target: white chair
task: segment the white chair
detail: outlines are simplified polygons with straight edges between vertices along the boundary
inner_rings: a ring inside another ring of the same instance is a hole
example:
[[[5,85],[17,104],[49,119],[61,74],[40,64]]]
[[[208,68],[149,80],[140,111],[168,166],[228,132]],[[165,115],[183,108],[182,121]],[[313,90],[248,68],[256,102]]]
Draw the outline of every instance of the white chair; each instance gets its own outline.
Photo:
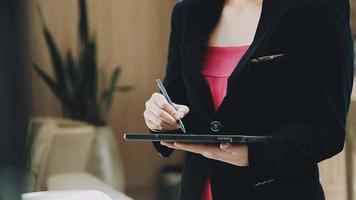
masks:
[[[112,200],[109,196],[103,193],[96,191],[92,191],[88,190],[90,191],[57,191],[43,192],[39,192],[23,194],[21,198],[23,200]]]
[[[48,177],[54,174],[69,172],[80,172],[85,171],[86,168],[90,150],[92,145],[95,134],[95,129],[91,125],[71,120],[51,118],[35,118],[31,120],[29,131],[29,137],[32,142],[30,149],[30,172],[35,178],[35,185],[34,190],[37,191],[46,190],[46,184]]]
[[[78,200],[82,199],[89,200],[82,196],[88,194],[93,190],[97,192],[106,193],[110,200],[132,200],[132,199],[107,185],[95,177],[86,172],[88,160],[95,134],[95,129],[90,125],[80,122],[71,120],[54,118],[32,118],[29,129],[29,139],[32,143],[29,149],[30,153],[30,172],[35,178],[35,182],[34,191],[50,190],[45,192],[26,194],[22,196],[24,200],[52,200],[51,198],[62,200],[69,200],[74,199]],[[94,200],[102,200],[99,197]]]

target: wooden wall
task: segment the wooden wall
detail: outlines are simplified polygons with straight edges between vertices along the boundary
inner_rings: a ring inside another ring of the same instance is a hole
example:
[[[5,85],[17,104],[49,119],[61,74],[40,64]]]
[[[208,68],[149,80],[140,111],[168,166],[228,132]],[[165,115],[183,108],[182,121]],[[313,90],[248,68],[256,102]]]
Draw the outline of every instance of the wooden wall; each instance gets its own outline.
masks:
[[[165,164],[180,162],[182,155],[176,153],[173,158],[166,160],[160,158],[154,151],[150,143],[125,143],[122,139],[122,132],[127,131],[146,131],[142,115],[144,108],[144,103],[156,89],[154,78],[162,78],[165,67],[170,26],[170,15],[176,0],[89,0],[90,27],[97,37],[99,52],[98,58],[100,66],[104,67],[109,70],[118,65],[122,66],[123,74],[120,83],[135,86],[132,92],[118,94],[110,114],[110,122],[116,132],[126,169],[128,192],[138,199],[151,199],[146,196],[136,196],[136,194],[145,195],[152,192],[155,186],[157,170]],[[36,4],[42,7],[45,19],[57,42],[63,54],[70,48],[76,50],[77,38],[78,9],[76,0],[33,0],[28,2],[28,19],[30,24],[29,41],[31,59],[51,73],[49,55],[42,34],[38,14],[36,10]],[[33,72],[33,115],[42,115],[61,116],[61,110],[59,103],[39,77]]]
[[[356,0],[350,0],[351,6],[351,13],[350,17],[351,21],[351,25],[354,37],[356,37]]]

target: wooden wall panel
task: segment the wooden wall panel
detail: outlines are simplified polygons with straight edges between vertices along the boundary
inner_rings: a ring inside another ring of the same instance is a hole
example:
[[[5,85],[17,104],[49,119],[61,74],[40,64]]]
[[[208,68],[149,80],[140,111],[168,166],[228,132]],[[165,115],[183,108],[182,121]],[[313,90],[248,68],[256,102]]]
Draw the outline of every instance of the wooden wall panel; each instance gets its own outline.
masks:
[[[123,74],[120,83],[134,86],[134,91],[127,93],[118,94],[110,114],[110,122],[116,132],[125,163],[128,189],[130,191],[151,191],[156,181],[156,173],[162,165],[169,163],[180,163],[182,155],[178,153],[168,160],[161,159],[154,151],[151,144],[141,143],[127,143],[122,140],[122,132],[127,131],[146,131],[142,115],[144,108],[144,103],[156,89],[154,78],[162,78],[165,69],[168,41],[171,11],[175,3],[174,0],[89,0],[90,27],[97,37],[99,53],[99,65],[110,71],[117,65],[123,66]],[[29,38],[31,59],[51,73],[49,55],[42,34],[39,19],[35,5],[41,5],[47,23],[64,55],[67,48],[76,49],[77,45],[77,32],[78,14],[77,0],[39,0],[28,2],[28,11],[30,27]],[[37,75],[33,72],[33,114],[38,115],[60,116],[61,110],[58,102],[47,87]]]
[[[345,151],[342,152],[336,156],[328,160],[324,161],[319,164],[320,174],[320,178],[325,194],[327,200],[346,200],[347,198],[346,174],[346,170]]]
[[[355,38],[356,36],[356,0],[350,0],[351,8],[350,19],[351,17],[351,24],[353,35]]]

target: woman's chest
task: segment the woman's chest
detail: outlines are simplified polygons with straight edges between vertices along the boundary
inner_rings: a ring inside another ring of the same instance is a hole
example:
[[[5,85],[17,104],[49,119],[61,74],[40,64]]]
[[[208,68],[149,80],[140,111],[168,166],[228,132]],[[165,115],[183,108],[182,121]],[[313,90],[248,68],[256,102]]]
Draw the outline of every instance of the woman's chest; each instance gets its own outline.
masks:
[[[238,9],[225,6],[218,21],[218,22],[211,32],[210,37],[208,43],[209,46],[239,46],[251,44],[254,38],[260,19],[262,8],[262,6],[257,6],[250,8],[242,8]]]

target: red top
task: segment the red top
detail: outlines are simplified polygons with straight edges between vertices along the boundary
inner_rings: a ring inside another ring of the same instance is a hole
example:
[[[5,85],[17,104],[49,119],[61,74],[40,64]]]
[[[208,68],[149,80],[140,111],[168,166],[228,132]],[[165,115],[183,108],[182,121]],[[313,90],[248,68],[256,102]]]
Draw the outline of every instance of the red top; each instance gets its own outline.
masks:
[[[227,81],[230,75],[233,71],[249,47],[250,46],[243,46],[239,47],[208,47],[204,63],[202,70],[202,74],[209,85],[213,100],[215,109],[219,107],[225,96],[226,95]]]
[[[250,46],[240,46],[238,47],[209,47],[205,56],[205,59],[202,70],[202,74],[209,86],[213,101],[215,109],[216,111],[226,95],[227,81],[229,77],[243,56],[246,52]],[[208,175],[202,197],[202,200],[212,200],[212,193],[210,179]]]

